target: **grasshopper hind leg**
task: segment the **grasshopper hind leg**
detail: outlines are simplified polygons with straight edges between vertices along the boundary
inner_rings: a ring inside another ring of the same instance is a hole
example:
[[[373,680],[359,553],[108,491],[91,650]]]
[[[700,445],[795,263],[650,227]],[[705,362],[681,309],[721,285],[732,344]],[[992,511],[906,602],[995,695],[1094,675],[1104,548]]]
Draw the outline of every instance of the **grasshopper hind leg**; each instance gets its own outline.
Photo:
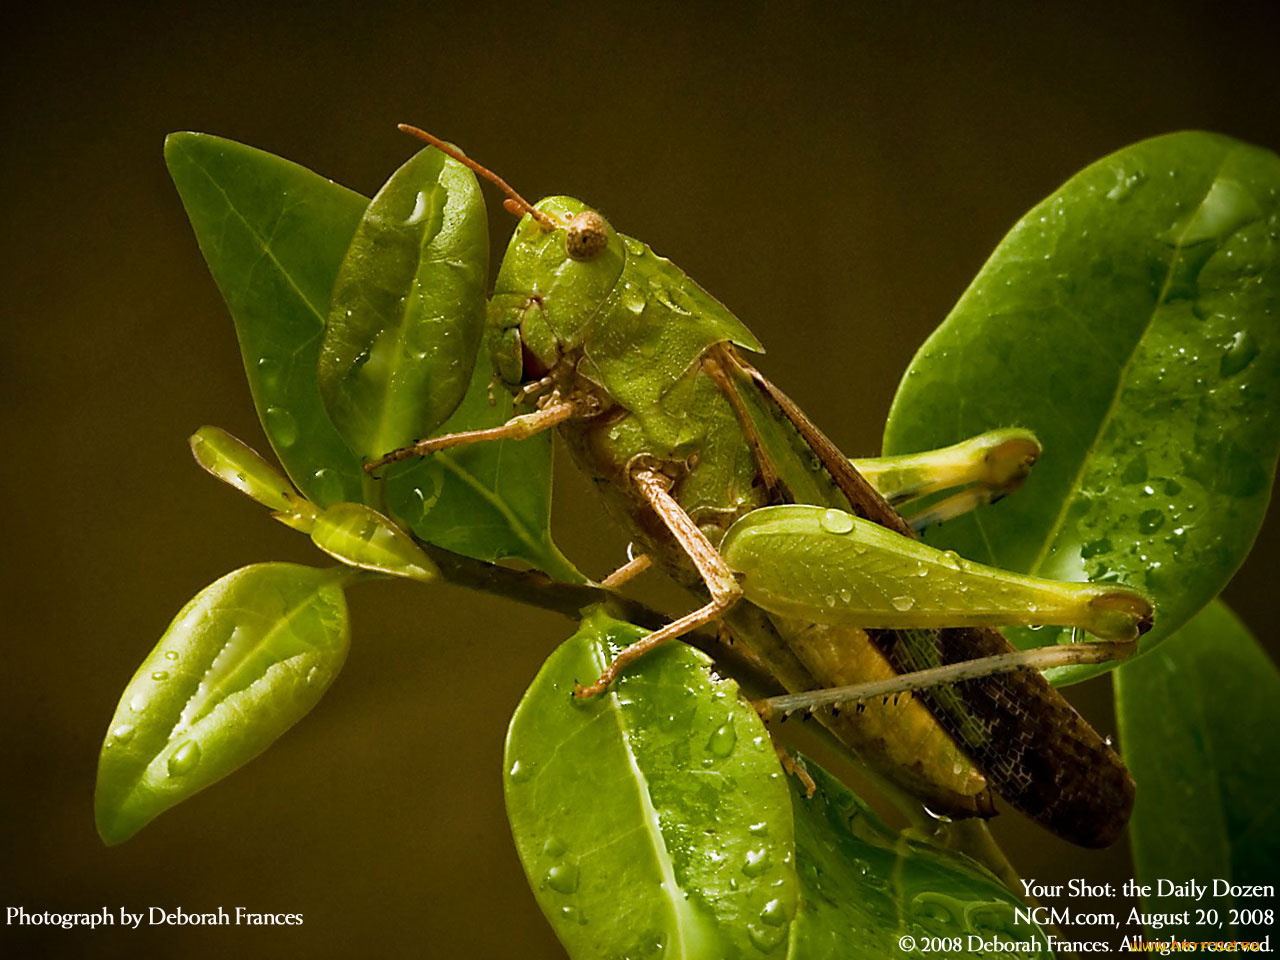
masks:
[[[661,473],[651,470],[639,470],[632,477],[639,491],[689,557],[701,576],[711,596],[707,604],[652,633],[621,651],[596,681],[588,685],[575,684],[574,696],[581,698],[594,696],[604,692],[624,668],[666,641],[677,638],[707,623],[718,620],[738,602],[742,592],[736,578],[710,541],[669,492],[670,481]]]

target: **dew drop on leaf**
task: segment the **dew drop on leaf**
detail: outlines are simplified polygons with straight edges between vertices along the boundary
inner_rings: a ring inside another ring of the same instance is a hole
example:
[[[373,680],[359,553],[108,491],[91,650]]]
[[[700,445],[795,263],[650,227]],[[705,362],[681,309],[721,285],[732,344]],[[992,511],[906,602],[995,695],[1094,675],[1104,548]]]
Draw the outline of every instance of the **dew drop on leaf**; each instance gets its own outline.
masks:
[[[743,873],[750,877],[757,877],[770,866],[770,858],[769,851],[765,848],[748,851],[742,870]]]
[[[1223,377],[1230,377],[1244,370],[1258,355],[1259,349],[1255,339],[1248,331],[1240,331],[1235,334],[1220,360],[1219,371]]]
[[[823,530],[829,533],[840,535],[846,534],[853,530],[854,524],[852,516],[846,512],[834,509],[827,509],[820,517],[820,525]]]
[[[170,776],[175,777],[189,773],[198,765],[201,754],[201,749],[198,743],[194,741],[187,741],[178,747],[171,755],[167,763],[167,769]]]
[[[715,730],[708,739],[706,746],[708,751],[719,757],[726,757],[731,754],[735,746],[737,737],[731,716],[727,721]]]
[[[565,894],[573,893],[577,889],[579,880],[579,868],[574,864],[568,863],[554,865],[548,872],[546,879],[548,886],[558,892]]]
[[[298,440],[298,430],[296,422],[292,414],[287,409],[272,406],[267,408],[265,415],[265,422],[268,434],[276,445],[281,448],[286,449],[293,446]]]

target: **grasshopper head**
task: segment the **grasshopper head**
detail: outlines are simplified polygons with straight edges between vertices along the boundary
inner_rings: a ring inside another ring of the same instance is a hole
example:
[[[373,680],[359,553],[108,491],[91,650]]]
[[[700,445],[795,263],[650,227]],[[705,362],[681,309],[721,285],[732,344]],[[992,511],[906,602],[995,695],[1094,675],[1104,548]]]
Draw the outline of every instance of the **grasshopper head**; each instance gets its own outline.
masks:
[[[623,269],[625,254],[621,239],[603,217],[579,201],[568,197],[549,197],[533,208],[544,216],[525,215],[513,234],[499,271],[489,309],[487,341],[495,370],[505,383],[514,386],[538,380],[583,343],[589,324],[616,284]]]

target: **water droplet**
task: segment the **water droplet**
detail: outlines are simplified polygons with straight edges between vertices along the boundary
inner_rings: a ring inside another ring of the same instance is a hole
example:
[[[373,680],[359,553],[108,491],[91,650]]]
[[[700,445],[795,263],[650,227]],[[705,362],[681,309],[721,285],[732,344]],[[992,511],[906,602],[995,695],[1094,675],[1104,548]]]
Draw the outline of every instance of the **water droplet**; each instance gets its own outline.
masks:
[[[526,782],[532,775],[532,764],[527,763],[517,760],[512,765],[509,771],[509,777],[516,782]]]
[[[742,870],[747,876],[754,877],[758,876],[768,869],[771,860],[769,852],[765,847],[760,849],[748,851]]]
[[[1160,510],[1155,509],[1144,511],[1138,518],[1138,526],[1141,533],[1150,534],[1159,530],[1165,521],[1165,514]]]
[[[146,708],[148,702],[145,696],[138,694],[130,699],[129,703],[129,707],[131,711],[136,713],[141,712]]]
[[[167,651],[164,653],[164,657],[169,660],[177,660],[179,655],[176,651]]]
[[[954,551],[948,550],[943,552],[939,559],[942,564],[954,570],[961,570],[961,557]]]
[[[781,927],[761,925],[762,924],[748,924],[748,936],[753,945],[762,952],[768,952],[774,949],[781,941],[785,935],[785,930]]]
[[[906,595],[893,597],[890,601],[892,607],[899,612],[906,612],[914,607],[914,599]]]
[[[1145,175],[1140,170],[1128,175],[1122,170],[1116,170],[1117,181],[1105,195],[1108,200],[1123,201],[1129,196],[1133,189],[1145,179]]]
[[[573,893],[577,889],[579,880],[579,870],[576,864],[564,863],[553,866],[546,875],[546,882],[549,887],[558,892],[565,894]]]
[[[780,899],[771,899],[760,912],[760,919],[771,926],[780,926],[786,924],[789,920],[787,908]]]
[[[1256,357],[1259,351],[1258,345],[1252,335],[1247,331],[1239,331],[1232,339],[1221,359],[1219,367],[1220,374],[1224,377],[1230,377],[1244,370]]]
[[[928,568],[922,564],[918,568],[916,572],[916,576],[922,578],[928,576]]]
[[[1148,466],[1146,454],[1143,452],[1134,457],[1125,468],[1121,476],[1121,481],[1126,484],[1136,484],[1145,482],[1148,475]]]
[[[343,497],[343,486],[341,477],[335,470],[328,468],[319,468],[313,475],[313,499],[323,506],[342,501]]]
[[[824,511],[820,518],[820,527],[825,531],[832,534],[841,535],[851,532],[854,527],[854,519],[849,513],[833,509],[829,509]]]
[[[645,247],[643,243],[633,238],[624,236],[623,241],[626,249],[629,254],[636,256],[643,256],[645,252]]]
[[[135,729],[133,725],[129,724],[123,724],[114,728],[111,732],[115,741],[121,743],[126,743],[132,739],[135,733]]]
[[[736,734],[732,715],[728,720],[714,731],[710,736],[706,745],[707,750],[718,757],[726,757],[731,754],[736,743]]]
[[[293,446],[298,438],[298,428],[293,416],[288,410],[278,407],[268,407],[265,413],[265,424],[269,435],[276,446],[282,449],[286,449]]]
[[[187,741],[178,747],[170,756],[167,763],[168,774],[174,777],[183,775],[190,772],[198,765],[202,750],[196,741]]]
[[[759,836],[767,835],[769,831],[769,827],[767,821],[762,821],[749,825],[748,830],[752,835]]]
[[[559,857],[563,855],[567,849],[564,841],[555,836],[551,836],[544,842],[543,853],[550,857]]]
[[[622,293],[622,300],[623,304],[627,309],[636,314],[640,314],[644,311],[647,301],[645,294],[634,284],[628,284],[624,286]]]
[[[586,916],[579,908],[572,906],[566,906],[561,909],[561,915],[565,921],[581,925],[585,925],[588,921]]]
[[[1108,538],[1101,538],[1081,545],[1080,555],[1082,559],[1090,559],[1101,554],[1107,553],[1112,550],[1112,544]]]
[[[162,682],[168,679],[170,675],[167,671],[156,671],[151,674],[151,678],[155,681]]]
[[[260,357],[256,364],[258,376],[261,385],[269,391],[273,391],[278,387],[280,379],[280,365],[273,359],[266,357]]]

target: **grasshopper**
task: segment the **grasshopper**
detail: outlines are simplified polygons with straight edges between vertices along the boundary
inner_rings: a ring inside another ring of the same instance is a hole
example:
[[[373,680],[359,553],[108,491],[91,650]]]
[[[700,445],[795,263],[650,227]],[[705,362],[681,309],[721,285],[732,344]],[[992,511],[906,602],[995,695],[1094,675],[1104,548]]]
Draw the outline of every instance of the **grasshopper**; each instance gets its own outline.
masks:
[[[763,348],[741,321],[671,263],[576,199],[556,195],[531,205],[499,177],[428,133],[406,125],[403,130],[446,152],[504,190],[506,209],[521,217],[502,262],[488,310],[485,339],[497,380],[528,410],[496,428],[432,437],[365,464],[368,471],[455,445],[528,436],[554,427],[643,554],[604,582],[616,587],[651,561],[705,602],[620,653],[602,676],[574,691],[576,696],[597,696],[628,665],[651,648],[714,621],[728,630],[781,685],[793,693],[862,684],[841,697],[858,700],[857,709],[832,709],[833,699],[786,699],[786,708],[813,706],[823,725],[883,782],[948,818],[993,816],[993,792],[1070,842],[1092,847],[1110,844],[1128,819],[1135,785],[1117,754],[1035,670],[1022,664],[995,624],[1052,624],[1077,626],[1115,644],[1098,644],[1093,659],[1125,655],[1151,622],[1152,608],[1143,596],[1112,584],[1058,583],[995,571],[927,547],[916,539],[917,529],[997,499],[1019,487],[1040,449],[1027,431],[998,430],[942,451],[856,463],[846,458],[798,407],[743,356]],[[933,502],[909,520],[895,509],[927,497]],[[908,697],[869,697],[866,691],[916,689]]]

